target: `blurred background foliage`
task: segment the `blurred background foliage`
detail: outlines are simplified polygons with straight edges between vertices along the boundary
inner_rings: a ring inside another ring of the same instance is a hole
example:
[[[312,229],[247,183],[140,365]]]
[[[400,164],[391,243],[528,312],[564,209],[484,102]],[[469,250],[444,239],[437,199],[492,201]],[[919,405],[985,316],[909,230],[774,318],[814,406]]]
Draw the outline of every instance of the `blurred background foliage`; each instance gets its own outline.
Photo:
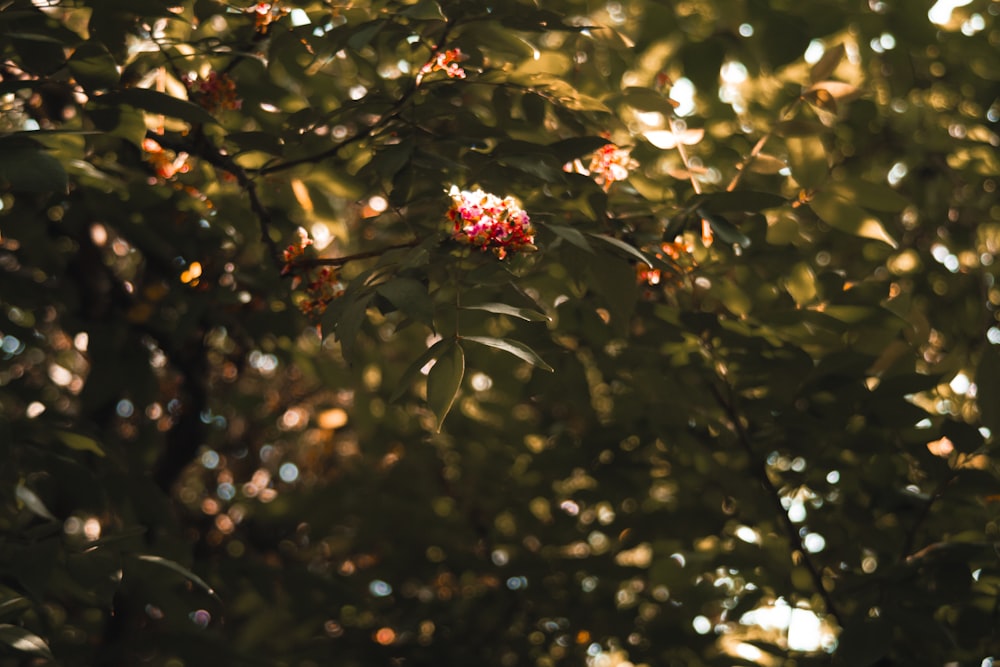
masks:
[[[224,2],[212,0],[2,0],[0,25],[0,665],[460,665],[628,667],[632,665],[991,665],[1000,654],[1000,489],[996,445],[1000,424],[1000,206],[997,202],[1000,4],[986,0],[831,0],[820,3],[753,0],[435,0]],[[448,219],[451,187],[512,196],[530,217],[534,244],[503,254],[470,248]]]

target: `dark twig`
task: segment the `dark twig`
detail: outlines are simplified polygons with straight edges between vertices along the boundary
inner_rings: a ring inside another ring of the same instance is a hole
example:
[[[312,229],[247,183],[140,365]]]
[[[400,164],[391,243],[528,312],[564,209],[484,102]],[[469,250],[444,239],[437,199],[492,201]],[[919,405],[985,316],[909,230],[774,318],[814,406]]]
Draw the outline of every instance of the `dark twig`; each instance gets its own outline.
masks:
[[[352,254],[339,257],[307,259],[295,261],[293,266],[297,268],[309,268],[317,266],[342,266],[352,261],[371,258],[380,256],[389,251],[396,249],[411,248],[417,246],[421,240],[412,240],[412,241],[385,246],[377,249]]]
[[[709,383],[709,388],[718,405],[722,408],[741,447],[756,465],[755,475],[771,500],[792,548],[793,558],[797,555],[809,573],[815,589],[823,601],[827,611],[842,627],[843,618],[834,600],[823,584],[822,574],[809,557],[798,531],[782,503],[780,490],[769,477],[765,462],[759,459],[753,447],[751,438],[735,405],[735,399],[732,395],[732,388],[727,381],[726,386],[729,396],[723,395],[722,391],[713,383]]]

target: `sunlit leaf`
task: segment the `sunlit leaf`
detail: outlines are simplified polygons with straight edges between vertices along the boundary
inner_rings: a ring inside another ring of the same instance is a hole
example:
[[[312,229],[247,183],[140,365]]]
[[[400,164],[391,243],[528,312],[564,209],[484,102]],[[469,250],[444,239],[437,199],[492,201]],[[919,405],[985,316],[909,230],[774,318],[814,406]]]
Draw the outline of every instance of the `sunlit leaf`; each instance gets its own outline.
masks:
[[[81,434],[62,430],[56,430],[55,435],[63,444],[71,449],[79,451],[88,451],[101,457],[106,455],[100,444],[94,439]]]
[[[699,128],[697,129],[690,129],[679,132],[675,132],[668,130],[653,130],[644,132],[643,135],[649,142],[658,148],[666,150],[675,148],[679,145],[694,145],[700,142],[704,137],[704,130]]]
[[[640,251],[633,246],[619,239],[607,235],[590,233],[588,236],[598,239],[605,243],[610,245],[622,251],[650,267],[652,267],[650,260]]]
[[[31,603],[28,599],[18,596],[10,597],[0,602],[0,618],[21,612],[31,607]]]
[[[884,183],[874,183],[860,179],[854,178],[834,181],[824,185],[822,190],[832,193],[845,200],[866,208],[878,211],[893,212],[900,212],[911,202]]]
[[[473,305],[462,306],[466,310],[478,310],[515,317],[527,321],[549,321],[551,318],[542,313],[534,310],[523,308],[518,308],[507,304],[490,302]]]
[[[463,336],[461,340],[466,340],[507,352],[532,365],[546,371],[553,371],[553,368],[546,363],[536,352],[529,347],[518,341],[491,337],[469,336]]]
[[[842,60],[846,51],[843,42],[827,49],[822,56],[812,67],[810,71],[810,81],[815,84],[820,81],[827,79],[836,69]]]
[[[16,496],[19,501],[33,513],[40,517],[53,521],[58,521],[57,517],[55,517],[40,498],[30,489],[26,487],[23,483],[19,483],[16,488]]]
[[[20,627],[8,624],[0,624],[0,644],[4,644],[20,652],[27,653],[51,660],[55,658],[45,640],[33,633]]]
[[[793,177],[798,184],[804,188],[814,188],[820,185],[827,177],[829,169],[825,148],[822,140],[815,136],[804,136],[800,137],[790,137],[785,140],[789,154],[789,164]]]
[[[216,592],[200,577],[187,568],[172,560],[158,556],[146,554],[135,555],[138,560],[160,566],[170,570],[178,574],[199,587],[214,598],[218,599]]]
[[[699,208],[696,212],[700,217],[708,222],[716,236],[721,240],[726,243],[738,245],[745,248],[751,246],[751,239],[741,232],[731,223],[719,214],[711,213]]]
[[[824,192],[818,192],[809,203],[810,208],[825,222],[835,228],[853,235],[878,240],[883,242],[894,248],[899,245],[886,230],[881,221],[857,206],[830,193]]]

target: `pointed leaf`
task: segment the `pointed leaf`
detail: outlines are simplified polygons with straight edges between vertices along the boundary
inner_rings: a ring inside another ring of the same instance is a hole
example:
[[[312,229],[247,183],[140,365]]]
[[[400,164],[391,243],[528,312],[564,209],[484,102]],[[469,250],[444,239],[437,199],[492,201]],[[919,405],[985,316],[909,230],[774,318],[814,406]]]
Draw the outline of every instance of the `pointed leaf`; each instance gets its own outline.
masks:
[[[507,352],[543,370],[551,372],[554,369],[546,363],[534,350],[520,342],[509,339],[505,339],[489,337],[467,336],[463,336],[461,340],[466,340]]]
[[[158,91],[144,88],[130,88],[123,90],[107,93],[94,98],[94,101],[104,105],[128,105],[155,114],[159,114],[197,124],[213,124],[217,122],[211,114],[201,107],[189,101],[174,97]]]
[[[545,148],[552,153],[560,162],[565,163],[588,155],[599,149],[610,142],[602,137],[587,136],[583,137],[577,137],[561,140],[550,144]]]
[[[33,513],[43,518],[53,521],[59,521],[49,510],[41,499],[30,489],[26,487],[23,483],[19,483],[16,488],[15,493],[16,497]]]
[[[402,375],[396,388],[390,396],[390,402],[394,402],[398,400],[412,384],[416,379],[420,372],[430,361],[438,359],[440,355],[445,352],[450,344],[451,339],[441,339],[427,349],[415,360],[409,365]]]
[[[558,236],[573,245],[590,253],[594,252],[583,233],[572,227],[557,225],[545,225],[545,227],[552,231]]]
[[[442,353],[428,373],[427,386],[427,404],[437,417],[437,431],[440,432],[445,418],[451,409],[460,390],[465,370],[464,353],[456,339],[450,337],[446,351]]]
[[[698,209],[697,213],[700,217],[708,222],[716,236],[725,243],[735,244],[745,248],[751,246],[751,239],[741,232],[731,223],[726,219],[719,215],[706,212],[702,209]]]
[[[32,654],[52,660],[54,657],[44,639],[20,627],[8,624],[0,624],[0,644],[5,644],[19,651]]]
[[[653,145],[658,148],[666,150],[675,148],[679,145],[694,145],[700,142],[704,136],[704,129],[691,129],[680,132],[674,132],[667,130],[652,130],[644,133],[645,138]]]
[[[17,596],[19,597],[12,597],[0,602],[0,617],[6,616],[12,614],[31,608],[31,603],[27,598]]]
[[[145,554],[141,554],[136,556],[138,560],[161,566],[171,570],[203,589],[207,593],[213,597],[219,599],[215,591],[203,579],[175,561],[158,556]]]
[[[874,183],[857,178],[850,178],[826,184],[821,189],[835,194],[841,198],[854,203],[862,207],[878,211],[891,212],[900,212],[910,203],[908,199],[898,193],[885,183]]]
[[[827,79],[836,69],[845,55],[845,47],[843,43],[840,43],[826,50],[822,57],[812,67],[810,73],[810,82],[813,83]]]
[[[551,318],[544,314],[534,310],[522,308],[518,308],[507,304],[490,302],[486,303],[468,306],[463,306],[463,309],[470,310],[478,310],[515,317],[527,321],[549,321]]]
[[[642,262],[652,269],[653,266],[649,259],[641,252],[631,245],[619,239],[607,235],[590,233],[589,236],[599,239],[632,256]]]
[[[56,192],[65,192],[67,188],[68,178],[64,168],[57,158],[46,152],[42,144],[21,134],[0,139],[0,190],[7,189],[18,191],[39,193]]]
[[[107,456],[100,445],[96,440],[84,435],[67,431],[58,430],[54,433],[62,443],[71,449],[79,451],[89,451],[101,457]]]
[[[69,68],[75,78],[89,93],[96,90],[109,89],[117,85],[120,79],[116,61],[105,45],[98,41],[92,40],[79,45],[67,62]]]
[[[859,207],[829,192],[817,192],[808,205],[815,212],[817,216],[832,227],[856,236],[874,239],[884,242],[894,248],[898,247],[898,243],[886,230],[879,220]]]
[[[826,178],[829,169],[824,144],[818,136],[804,136],[802,137],[790,137],[786,140],[789,156],[789,163],[794,179],[804,188],[814,188],[820,185]]]
[[[740,190],[720,192],[696,195],[687,202],[685,209],[689,211],[698,210],[707,213],[742,212],[756,212],[784,205],[787,201],[784,197],[772,193]]]
[[[417,321],[432,327],[433,323],[433,301],[429,295],[424,284],[417,280],[410,278],[396,278],[378,286],[376,291],[390,302],[403,313]]]

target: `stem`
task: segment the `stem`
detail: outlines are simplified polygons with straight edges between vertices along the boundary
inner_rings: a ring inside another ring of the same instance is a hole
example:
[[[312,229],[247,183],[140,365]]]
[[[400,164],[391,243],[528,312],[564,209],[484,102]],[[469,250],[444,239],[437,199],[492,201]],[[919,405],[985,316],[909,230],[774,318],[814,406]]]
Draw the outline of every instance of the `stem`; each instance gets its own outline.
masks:
[[[370,137],[388,122],[400,116],[406,104],[419,90],[421,81],[418,77],[414,82],[389,109],[385,114],[372,124],[364,128],[330,148],[314,155],[294,159],[258,169],[254,173],[258,175],[266,175],[290,169],[305,164],[313,164],[329,158],[336,157],[340,151],[346,147]],[[450,21],[446,25],[439,41],[439,45],[432,49],[428,62],[434,59],[444,48],[450,34],[458,24]]]
[[[798,531],[781,502],[780,489],[770,480],[765,461],[759,461],[756,467],[755,474],[771,501],[792,547],[793,562],[797,554],[802,563],[807,569],[816,591],[822,599],[827,612],[834,618],[839,625],[843,626],[842,615],[829,592],[824,588],[822,575],[808,555]],[[709,383],[709,388],[718,405],[722,408],[741,447],[753,462],[758,459],[753,447],[751,438],[744,425],[736,407],[731,385],[726,382],[727,396],[713,383]]]
[[[408,242],[389,245],[378,249],[332,258],[321,258],[302,260],[295,262],[293,266],[298,267],[309,268],[317,266],[342,266],[352,261],[371,258],[380,256],[389,251],[396,249],[411,248],[416,246],[421,242],[418,240],[413,240]]]
[[[754,146],[751,151],[737,166],[737,171],[725,190],[732,191],[737,187],[746,171],[759,154],[775,132],[775,127],[771,127],[758,141]],[[802,101],[801,96],[785,110],[780,114],[776,125],[782,123],[793,115],[798,109]]]

